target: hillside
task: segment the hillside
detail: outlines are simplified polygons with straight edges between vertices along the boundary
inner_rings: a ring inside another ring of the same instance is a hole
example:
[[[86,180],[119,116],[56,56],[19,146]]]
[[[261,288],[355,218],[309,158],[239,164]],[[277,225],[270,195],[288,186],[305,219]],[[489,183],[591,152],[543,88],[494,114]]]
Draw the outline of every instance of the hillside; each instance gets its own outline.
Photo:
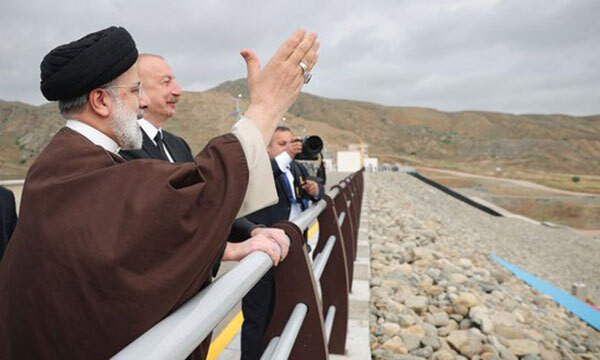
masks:
[[[575,117],[563,115],[517,115],[477,111],[445,112],[424,108],[383,106],[371,103],[331,99],[302,93],[287,115],[285,123],[299,133],[318,134],[324,138],[329,155],[351,143],[365,142],[369,144],[370,155],[378,157],[381,162],[407,162],[411,164],[456,169],[497,176],[495,169],[499,167],[503,176],[529,179],[557,187],[600,192],[600,124],[600,115],[585,117]],[[52,103],[37,107],[21,103],[0,101],[0,178],[22,177],[33,158],[63,122]],[[203,92],[186,92],[179,104],[177,116],[165,127],[184,136],[195,151],[200,150],[208,139],[229,129],[234,120],[230,114],[234,106],[231,97],[241,93],[248,100],[248,92],[243,79],[224,83],[213,89]],[[582,180],[576,184],[570,181],[575,174]],[[242,101],[243,109],[248,102]]]

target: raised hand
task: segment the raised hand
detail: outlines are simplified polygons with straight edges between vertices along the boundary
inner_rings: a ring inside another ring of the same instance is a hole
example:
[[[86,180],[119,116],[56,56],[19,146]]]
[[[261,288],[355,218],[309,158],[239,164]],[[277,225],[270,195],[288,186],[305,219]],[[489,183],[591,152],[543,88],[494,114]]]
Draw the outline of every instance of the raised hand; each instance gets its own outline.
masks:
[[[302,141],[298,138],[293,140],[288,144],[286,150],[292,159],[294,159],[296,155],[300,154],[302,151],[302,146],[303,148]]]
[[[299,64],[302,60],[308,67],[308,71],[311,71],[317,61],[319,44],[316,33],[307,33],[302,29],[295,32],[286,39],[266,65],[261,69],[257,55],[250,50],[244,49],[240,53],[246,62],[248,74],[248,84],[250,92],[250,105],[245,115],[257,124],[265,139],[265,145],[270,141],[273,131],[282,116],[295,101],[304,84],[303,71]]]

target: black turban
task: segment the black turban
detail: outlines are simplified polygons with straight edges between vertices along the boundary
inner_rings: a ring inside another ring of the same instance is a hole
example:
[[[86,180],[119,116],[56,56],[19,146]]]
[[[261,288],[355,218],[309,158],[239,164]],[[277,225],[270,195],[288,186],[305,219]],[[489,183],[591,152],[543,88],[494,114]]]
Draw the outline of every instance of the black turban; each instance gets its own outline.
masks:
[[[64,45],[58,46],[45,56],[40,65],[41,73],[41,91],[49,101],[70,99],[84,94],[116,78],[127,70],[136,62],[138,55],[135,43],[131,36],[125,28],[113,26],[97,32],[89,34],[80,39]]]

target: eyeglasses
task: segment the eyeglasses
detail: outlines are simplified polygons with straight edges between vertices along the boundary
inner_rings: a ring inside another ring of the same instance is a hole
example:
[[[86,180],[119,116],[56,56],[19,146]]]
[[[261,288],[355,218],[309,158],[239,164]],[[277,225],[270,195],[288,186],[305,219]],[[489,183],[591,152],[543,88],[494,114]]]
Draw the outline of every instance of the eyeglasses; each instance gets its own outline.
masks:
[[[129,88],[137,93],[138,96],[142,96],[143,95],[142,84],[141,82],[134,85],[113,85],[101,87],[102,89],[117,88]]]

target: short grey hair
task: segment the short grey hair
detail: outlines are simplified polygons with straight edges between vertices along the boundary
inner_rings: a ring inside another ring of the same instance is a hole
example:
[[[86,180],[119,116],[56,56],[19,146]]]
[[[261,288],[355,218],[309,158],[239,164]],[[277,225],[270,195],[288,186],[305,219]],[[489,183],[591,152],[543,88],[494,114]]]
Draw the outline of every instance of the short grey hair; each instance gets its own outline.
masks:
[[[147,53],[142,53],[138,55],[138,60],[145,58],[157,58],[163,60],[165,60],[163,56],[157,54]]]
[[[66,119],[70,119],[71,115],[81,113],[87,104],[89,99],[90,91],[82,95],[73,98],[67,99],[58,100],[58,106],[61,116]],[[113,80],[99,87],[100,88],[110,87],[114,84],[114,80]],[[114,97],[115,93],[112,89],[107,89],[109,93]]]

